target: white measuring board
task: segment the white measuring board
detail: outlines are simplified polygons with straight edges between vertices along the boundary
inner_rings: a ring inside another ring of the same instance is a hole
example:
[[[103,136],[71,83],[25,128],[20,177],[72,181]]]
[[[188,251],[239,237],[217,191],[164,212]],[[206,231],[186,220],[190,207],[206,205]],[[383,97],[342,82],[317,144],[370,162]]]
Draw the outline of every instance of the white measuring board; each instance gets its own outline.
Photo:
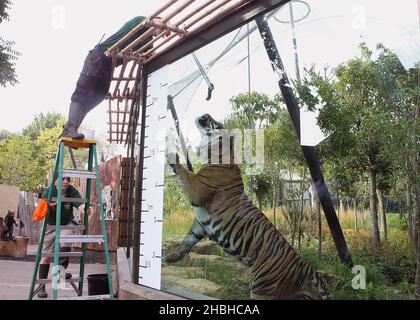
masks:
[[[161,264],[163,221],[163,207],[164,185],[165,159],[166,146],[165,141],[168,116],[167,117],[168,71],[169,67],[167,66],[149,75],[148,82],[146,105],[146,114],[144,152],[143,181],[140,243],[139,276],[139,284],[159,290],[161,289]]]

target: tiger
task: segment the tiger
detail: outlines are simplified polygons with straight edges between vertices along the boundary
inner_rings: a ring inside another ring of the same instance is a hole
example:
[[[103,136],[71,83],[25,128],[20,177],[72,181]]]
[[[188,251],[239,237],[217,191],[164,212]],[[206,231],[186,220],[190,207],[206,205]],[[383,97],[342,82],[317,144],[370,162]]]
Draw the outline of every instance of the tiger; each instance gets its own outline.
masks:
[[[207,155],[213,159],[202,165],[197,173],[189,172],[180,162],[178,153],[174,155],[176,161],[171,166],[182,182],[188,199],[195,211],[195,218],[189,231],[178,248],[163,258],[164,264],[174,263],[184,258],[197,243],[206,237],[215,242],[226,252],[250,268],[251,274],[251,299],[262,300],[316,299],[316,293],[320,295],[322,299],[331,299],[327,284],[328,279],[327,274],[317,271],[307,262],[300,258],[292,247],[263,213],[251,203],[245,193],[240,167],[233,160],[233,139],[230,139],[230,164],[215,163],[214,155]],[[221,137],[216,132],[225,131],[222,124],[215,121],[208,113],[196,118],[195,122],[201,136],[200,151],[208,145],[209,137],[214,136],[209,144],[220,144]]]

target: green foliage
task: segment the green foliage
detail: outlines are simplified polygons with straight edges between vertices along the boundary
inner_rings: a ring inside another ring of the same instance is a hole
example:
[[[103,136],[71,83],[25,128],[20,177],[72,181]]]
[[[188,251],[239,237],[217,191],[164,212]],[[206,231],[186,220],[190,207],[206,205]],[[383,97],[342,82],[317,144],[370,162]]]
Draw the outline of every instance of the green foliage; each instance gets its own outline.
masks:
[[[238,124],[237,128],[261,128],[275,122],[280,108],[280,102],[281,98],[277,95],[275,99],[271,99],[268,95],[253,91],[250,94],[246,93],[239,94],[231,98],[230,100],[235,116],[235,118]]]
[[[332,288],[333,299],[342,300],[367,300],[414,299],[415,257],[413,251],[410,247],[406,234],[391,228],[388,242],[380,248],[376,248],[371,244],[366,232],[346,234],[346,238],[350,248],[354,265],[359,265],[365,267],[366,271],[366,289],[352,289],[352,280],[355,275],[351,270],[343,265],[338,258],[330,238],[328,238],[328,244],[324,250],[322,259],[318,259],[316,252],[313,247],[304,248],[298,251],[299,255],[307,261],[317,269],[337,276],[342,279],[341,285]]]
[[[21,54],[17,51],[12,48],[15,42],[6,40],[0,37],[0,85],[4,87],[8,84],[14,85],[18,83],[17,76],[15,70],[15,62]],[[7,12],[10,8],[11,2],[8,0],[0,0],[0,23],[10,18]]]
[[[65,122],[65,118],[54,112],[45,114],[40,113],[29,126],[24,129],[24,136],[14,135],[4,130],[2,132],[2,139],[0,139],[0,183],[19,186],[21,190],[28,191],[35,190],[41,185],[47,184],[48,174],[53,168],[58,146],[58,137]],[[76,162],[78,168],[85,168],[87,161],[88,155],[85,149],[74,150]],[[72,168],[71,156],[66,152],[64,159],[64,166],[67,168]]]
[[[0,0],[0,23],[4,21],[9,19],[9,16],[7,12],[10,8],[11,2],[8,0]]]
[[[7,139],[11,137],[12,135],[13,137],[13,133],[10,132],[6,130],[2,129],[1,131],[0,129],[0,141],[6,140]]]
[[[0,141],[0,180],[2,184],[13,185],[18,186],[21,190],[28,191],[45,181],[45,171],[42,169],[45,163],[40,157],[41,149],[38,145],[34,144],[28,137],[20,136],[16,135],[6,140]]]
[[[168,176],[165,181],[164,200],[164,215],[167,216],[174,212],[187,212],[192,211],[192,207],[189,202],[182,187],[180,185],[179,178],[172,176]]]
[[[51,129],[57,126],[58,121],[60,121],[60,127],[61,129],[57,136],[57,138],[62,129],[63,124],[64,125],[65,121],[63,121],[64,117],[60,114],[55,112],[48,112],[45,114],[41,112],[40,114],[36,115],[33,121],[27,126],[23,130],[23,135],[28,136],[30,139],[35,140],[39,137],[40,133],[45,129]]]
[[[199,278],[208,280],[222,286],[222,289],[218,297],[220,299],[231,299],[238,300],[250,298],[250,279],[244,278],[243,273],[237,266],[237,264],[233,262],[212,262],[205,260],[196,265],[202,268],[203,272],[189,272],[189,278]]]

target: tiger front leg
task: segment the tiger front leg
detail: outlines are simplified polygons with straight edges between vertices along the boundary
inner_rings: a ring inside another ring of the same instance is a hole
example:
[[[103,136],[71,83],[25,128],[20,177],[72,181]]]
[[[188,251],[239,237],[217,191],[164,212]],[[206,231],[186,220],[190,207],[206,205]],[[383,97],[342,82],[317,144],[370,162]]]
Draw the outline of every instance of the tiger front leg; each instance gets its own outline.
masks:
[[[197,243],[204,238],[204,237],[208,235],[197,219],[194,219],[193,223],[188,233],[181,244],[176,250],[176,251],[168,255],[164,259],[163,263],[173,263],[178,261],[184,258],[186,254],[188,254],[193,247]]]
[[[192,206],[197,207],[204,207],[210,202],[213,197],[215,192],[215,188],[212,188],[202,183],[199,176],[200,172],[196,174],[187,170],[179,161],[179,157],[176,153],[176,164],[172,166],[177,175],[181,178],[186,195]]]

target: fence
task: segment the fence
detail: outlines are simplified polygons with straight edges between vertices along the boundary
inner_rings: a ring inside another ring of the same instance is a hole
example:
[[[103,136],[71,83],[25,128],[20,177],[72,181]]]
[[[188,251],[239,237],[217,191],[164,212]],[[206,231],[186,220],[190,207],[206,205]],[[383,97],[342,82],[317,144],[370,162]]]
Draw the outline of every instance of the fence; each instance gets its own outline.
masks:
[[[23,236],[28,236],[29,240],[28,244],[38,244],[40,235],[40,228],[42,227],[42,223],[41,222],[37,222],[37,223],[32,221],[32,217],[34,209],[34,206],[30,205],[26,205],[20,204],[18,207],[18,218],[24,223],[24,227],[21,234]]]

